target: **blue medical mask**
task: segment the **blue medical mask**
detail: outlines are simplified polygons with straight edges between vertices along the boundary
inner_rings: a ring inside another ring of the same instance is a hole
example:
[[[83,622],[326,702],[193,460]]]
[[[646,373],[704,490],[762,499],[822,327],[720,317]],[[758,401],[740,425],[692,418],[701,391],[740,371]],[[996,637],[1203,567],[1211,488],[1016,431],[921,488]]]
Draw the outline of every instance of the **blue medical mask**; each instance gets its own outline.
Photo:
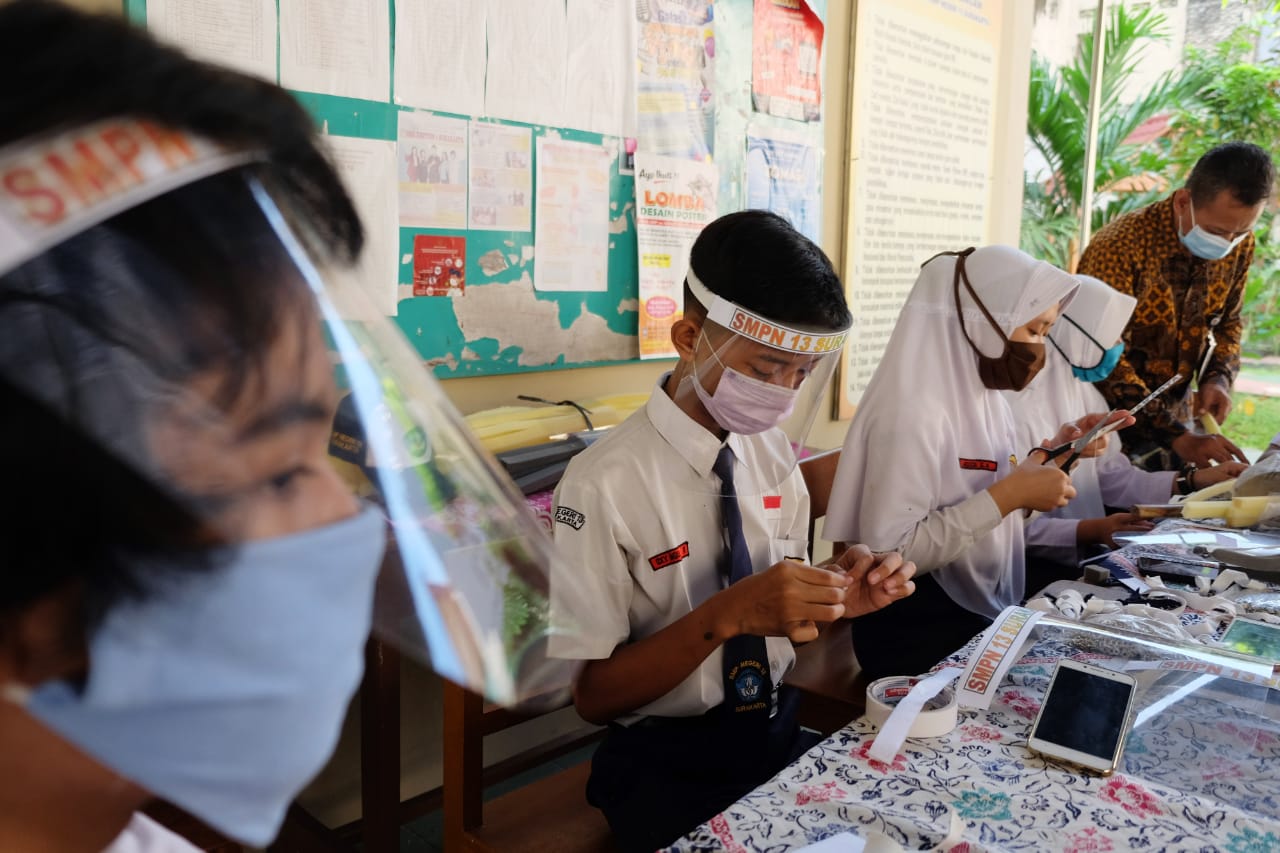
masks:
[[[90,640],[90,672],[83,690],[61,681],[36,688],[26,704],[28,711],[54,731],[123,776],[195,815],[228,836],[264,848],[276,835],[292,798],[321,768],[334,747],[348,703],[362,676],[364,644],[370,629],[373,591],[385,538],[381,512],[368,507],[353,517],[316,530],[238,545],[225,562],[183,577],[144,601],[125,603],[112,610]]]
[[[1210,234],[1195,223],[1194,206],[1189,204],[1190,215],[1192,227],[1186,234],[1180,234],[1180,239],[1184,246],[1195,256],[1207,260],[1220,260],[1224,258],[1248,235],[1248,231],[1232,240],[1228,240],[1221,236]]]
[[[1071,325],[1089,340],[1103,355],[1093,367],[1084,367],[1074,364],[1051,335],[1047,337],[1050,342],[1071,367],[1073,375],[1079,380],[1092,383],[1099,382],[1107,378],[1114,370],[1124,352],[1124,341],[1119,341],[1111,348],[1106,348],[1094,337],[1067,314],[1063,314],[1061,320]]]
[[[1125,344],[1121,341],[1112,347],[1103,351],[1103,355],[1100,361],[1093,367],[1087,368],[1072,365],[1072,373],[1077,379],[1091,383],[1099,382],[1107,378],[1113,371],[1123,354]]]

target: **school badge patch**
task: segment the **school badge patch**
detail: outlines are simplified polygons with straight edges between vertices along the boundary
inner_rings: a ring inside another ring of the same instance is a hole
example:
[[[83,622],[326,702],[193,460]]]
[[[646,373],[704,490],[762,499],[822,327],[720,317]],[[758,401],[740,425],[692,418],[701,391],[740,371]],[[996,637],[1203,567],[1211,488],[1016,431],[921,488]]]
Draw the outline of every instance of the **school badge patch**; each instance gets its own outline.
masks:
[[[739,712],[759,710],[767,707],[764,694],[765,680],[763,666],[756,660],[744,660],[730,670],[729,679],[737,695],[737,703],[733,710]]]
[[[555,510],[555,521],[569,526],[576,530],[580,530],[585,523],[585,515],[566,506],[557,506]]]
[[[689,556],[689,545],[687,541],[680,545],[649,558],[649,563],[654,571],[656,571],[676,564],[682,561]]]

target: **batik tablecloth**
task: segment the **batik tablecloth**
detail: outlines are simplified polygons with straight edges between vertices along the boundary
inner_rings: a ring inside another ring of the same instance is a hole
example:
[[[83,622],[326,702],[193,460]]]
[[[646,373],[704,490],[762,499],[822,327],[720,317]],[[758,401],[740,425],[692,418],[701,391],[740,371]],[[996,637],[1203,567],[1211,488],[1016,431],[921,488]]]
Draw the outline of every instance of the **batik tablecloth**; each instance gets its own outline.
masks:
[[[1108,663],[1107,659],[1053,639],[1041,639],[1011,670],[988,711],[961,711],[958,727],[945,737],[908,740],[890,765],[866,757],[877,730],[864,719],[857,720],[816,747],[769,782],[675,844],[673,851],[780,851],[809,844],[843,831],[866,837],[880,832],[906,849],[1078,851],[1280,851],[1280,713],[1267,688],[1182,673],[1140,673],[1139,705],[1153,710],[1131,731],[1120,772],[1108,778],[1081,775],[1045,762],[1026,748],[1026,741],[1056,661],[1066,656]]]

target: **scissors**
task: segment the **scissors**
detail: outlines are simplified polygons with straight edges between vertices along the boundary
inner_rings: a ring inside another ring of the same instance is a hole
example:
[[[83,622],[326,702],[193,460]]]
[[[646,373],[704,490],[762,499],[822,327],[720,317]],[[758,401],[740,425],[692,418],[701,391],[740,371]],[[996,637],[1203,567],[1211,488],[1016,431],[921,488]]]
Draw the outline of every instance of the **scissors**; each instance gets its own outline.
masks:
[[[1065,464],[1060,467],[1068,471],[1078,460],[1089,444],[1119,428],[1124,419],[1111,420],[1121,410],[1112,409],[1107,415],[1081,437],[1053,448],[1036,448],[1032,450],[1045,453],[1046,457],[1043,464],[1047,463],[1066,453],[1071,453]],[[1127,412],[1131,415],[1136,414],[1152,401],[1163,394],[1181,380],[1181,373],[1174,376],[1156,389]]]

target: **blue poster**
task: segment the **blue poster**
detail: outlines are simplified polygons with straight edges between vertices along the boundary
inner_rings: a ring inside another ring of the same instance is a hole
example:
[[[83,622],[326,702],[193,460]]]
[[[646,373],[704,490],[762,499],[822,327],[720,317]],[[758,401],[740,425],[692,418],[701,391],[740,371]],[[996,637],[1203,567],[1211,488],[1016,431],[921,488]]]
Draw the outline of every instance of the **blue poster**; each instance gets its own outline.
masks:
[[[815,242],[820,238],[821,205],[819,149],[803,143],[748,134],[746,160],[746,208],[769,210],[787,219],[796,229]]]

